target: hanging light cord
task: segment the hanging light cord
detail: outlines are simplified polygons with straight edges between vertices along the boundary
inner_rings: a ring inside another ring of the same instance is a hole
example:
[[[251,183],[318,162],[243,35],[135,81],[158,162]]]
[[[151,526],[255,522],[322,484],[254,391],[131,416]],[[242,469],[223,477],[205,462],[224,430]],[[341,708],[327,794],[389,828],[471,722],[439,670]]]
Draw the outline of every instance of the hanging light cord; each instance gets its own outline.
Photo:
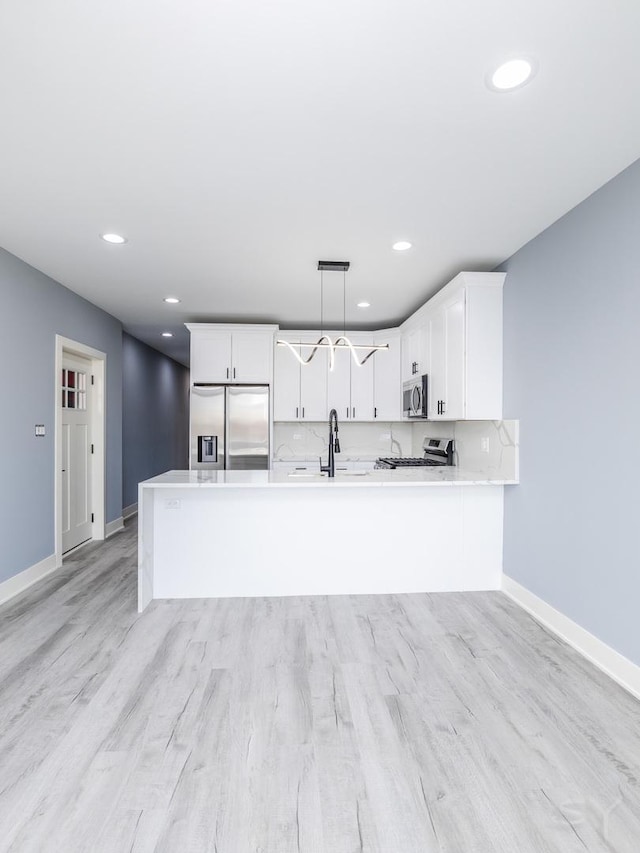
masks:
[[[346,271],[343,271],[343,336],[347,337],[346,336]]]

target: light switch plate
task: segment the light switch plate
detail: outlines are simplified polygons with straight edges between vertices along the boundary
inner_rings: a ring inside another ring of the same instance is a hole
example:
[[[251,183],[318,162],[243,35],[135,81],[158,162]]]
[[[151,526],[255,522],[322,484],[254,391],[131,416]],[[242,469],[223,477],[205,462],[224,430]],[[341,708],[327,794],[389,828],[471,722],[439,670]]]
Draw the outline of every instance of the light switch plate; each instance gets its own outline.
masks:
[[[45,425],[43,424],[36,424],[35,427],[35,436],[37,437],[41,437],[45,436]]]

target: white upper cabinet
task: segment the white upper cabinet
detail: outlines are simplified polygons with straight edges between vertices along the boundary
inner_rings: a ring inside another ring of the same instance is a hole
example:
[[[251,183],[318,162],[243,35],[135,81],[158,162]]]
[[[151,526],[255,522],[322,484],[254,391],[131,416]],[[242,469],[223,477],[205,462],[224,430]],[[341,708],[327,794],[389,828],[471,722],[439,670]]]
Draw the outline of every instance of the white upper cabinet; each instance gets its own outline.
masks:
[[[202,328],[195,331],[190,327],[191,334],[191,357],[190,362],[191,382],[225,383],[230,381],[231,363],[231,333],[227,331],[219,331]]]
[[[505,276],[501,273],[461,273],[426,304],[424,312],[427,324],[428,376],[428,404],[429,420],[500,420],[502,416],[502,288]]]
[[[428,377],[428,414],[432,420],[502,420],[502,291],[505,273],[465,273],[457,276],[398,328],[369,333],[346,332],[353,344],[389,344],[389,350],[378,351],[362,366],[356,366],[349,348],[337,349],[333,371],[328,371],[328,349],[319,349],[310,364],[303,367],[286,347],[276,347],[274,387],[274,416],[277,421],[325,421],[331,408],[335,408],[340,421],[402,421],[402,382],[426,373]],[[281,333],[281,337],[296,342],[318,340],[319,331]],[[312,351],[310,347],[303,349],[302,356],[307,358]],[[366,353],[365,349],[356,351],[360,362]],[[340,333],[328,332],[333,340]]]
[[[274,382],[273,395],[274,421],[291,421],[299,419],[300,407],[300,397],[301,365],[287,346],[275,346],[274,364]],[[280,333],[277,338],[294,343],[299,342],[299,337]]]
[[[327,349],[319,349],[308,364],[301,366],[300,395],[300,419],[306,421],[323,421],[328,417],[327,402]],[[314,347],[302,347],[300,352],[303,359],[308,358]],[[304,342],[318,340],[314,333],[307,333],[301,338]],[[294,357],[289,351],[289,357]]]
[[[324,421],[327,416],[327,350],[318,350],[309,363],[303,366],[287,346],[275,346],[274,379],[274,421]],[[289,341],[292,345],[314,340],[315,332],[280,333],[277,339]],[[294,347],[303,359],[310,357],[313,347]]]
[[[334,369],[329,371],[328,349],[319,349],[309,364],[301,366],[288,347],[276,346],[274,382],[274,420],[279,421],[294,420],[325,421],[331,409],[335,407],[340,421],[371,421],[383,418],[397,420],[401,417],[400,361],[400,338],[398,332],[388,334],[379,342],[390,343],[391,350],[375,353],[361,366],[356,365],[349,347],[340,348],[335,352]],[[281,333],[279,338],[295,343],[318,340],[319,331]],[[347,337],[355,344],[368,346],[378,342],[373,333],[347,333]],[[301,357],[307,358],[313,349],[309,346],[301,349]],[[360,362],[367,353],[367,349],[355,350]],[[376,364],[384,360],[384,364],[379,370],[376,385]],[[329,332],[333,340],[340,334]],[[391,383],[389,388],[384,387],[387,382]],[[377,405],[380,411],[376,414]]]
[[[328,371],[328,389],[326,417],[331,409],[335,409],[338,415],[339,420],[351,420],[351,351],[346,347],[343,351],[339,349],[335,352],[333,369]],[[336,335],[330,333],[331,338],[335,339]]]
[[[231,379],[235,382],[248,383],[253,382],[270,383],[272,379],[272,361],[274,334],[273,330],[265,332],[252,329],[250,330],[233,332],[231,346]]]
[[[425,354],[426,338],[426,330],[422,324],[410,328],[402,332],[402,382],[407,381],[426,372]]]
[[[351,403],[350,419],[357,421],[371,421],[375,418],[374,389],[374,375],[376,359],[381,358],[386,358],[387,354],[383,352],[376,352],[363,364],[359,366],[355,363],[353,356],[349,353],[351,381],[351,386],[350,405]],[[368,346],[374,344],[374,334],[359,334],[353,333],[348,336],[353,344]],[[361,349],[355,351],[359,363],[368,354],[369,350]]]
[[[374,355],[362,365],[356,364],[350,348],[336,350],[334,361],[334,369],[328,372],[328,410],[335,408],[341,421],[368,421],[374,419]],[[361,333],[347,332],[346,337],[355,345],[373,345],[374,341],[373,333]],[[367,349],[359,349],[355,351],[358,362],[362,361],[367,354]]]
[[[375,420],[384,421],[398,421],[402,419],[401,355],[401,338],[398,330],[386,333],[376,333],[374,340],[376,344],[387,344],[390,348],[385,351],[379,351],[369,360],[373,362],[374,382],[374,407],[373,416]]]
[[[429,320],[428,333],[429,357],[429,366],[428,411],[430,419],[460,420],[465,418],[465,294],[463,290],[435,310]]]
[[[253,325],[203,324],[187,324],[191,336],[191,383],[251,383],[268,384],[272,383],[273,367],[273,348],[276,326]]]

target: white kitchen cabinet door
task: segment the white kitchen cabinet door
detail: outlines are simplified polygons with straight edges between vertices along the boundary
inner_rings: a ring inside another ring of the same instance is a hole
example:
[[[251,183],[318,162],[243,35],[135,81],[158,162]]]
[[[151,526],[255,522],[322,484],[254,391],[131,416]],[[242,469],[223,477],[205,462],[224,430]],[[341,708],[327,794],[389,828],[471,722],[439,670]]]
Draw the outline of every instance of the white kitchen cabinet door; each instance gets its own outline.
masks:
[[[408,381],[425,372],[424,367],[424,331],[421,326],[412,329],[402,334],[402,381]]]
[[[271,368],[274,337],[271,332],[255,331],[234,331],[232,335],[231,356],[231,375],[230,379],[232,382],[269,384],[271,380]],[[289,357],[293,357],[289,351]]]
[[[429,343],[428,415],[431,420],[456,420],[465,418],[465,296],[463,290],[454,297],[436,308],[430,318],[428,327]]]
[[[442,408],[442,415],[449,420],[465,419],[465,295],[463,291],[459,296],[444,306],[446,348],[445,359],[446,371],[444,404]]]
[[[295,421],[301,417],[301,404],[300,400],[301,386],[301,367],[299,362],[288,347],[275,345],[273,391],[274,421]],[[280,339],[287,340],[294,344],[299,338],[279,334]]]
[[[309,363],[300,367],[300,419],[306,421],[325,421],[328,415],[327,402],[327,349],[319,349]],[[313,347],[303,347],[300,354],[304,358],[308,358],[312,351]],[[312,332],[306,335],[304,340],[308,341],[317,340],[318,335]],[[289,352],[290,357],[294,359],[293,355]]]
[[[350,353],[351,387],[351,420],[358,421],[374,421],[374,380],[375,360],[379,354],[375,353],[361,366],[356,365]],[[349,338],[353,344],[364,345],[373,345],[374,339],[372,334],[363,335],[349,334]],[[368,350],[355,350],[359,362],[367,355]],[[386,358],[386,353],[380,353],[381,357]]]
[[[191,334],[191,383],[224,383],[232,381],[231,374],[231,332],[224,330],[200,330]]]
[[[352,420],[351,401],[351,353],[350,348],[338,349],[335,353],[333,370],[328,370],[328,391],[326,417],[331,409],[336,409],[339,420]]]
[[[465,310],[466,324],[465,333],[466,343],[465,383],[466,385],[465,418],[475,420],[502,420],[502,371],[503,353],[502,288],[494,286],[481,286],[467,287]]]
[[[428,398],[427,406],[428,410],[428,418],[432,420],[442,419],[440,412],[442,402],[446,393],[446,359],[445,326],[444,311],[437,310],[429,317],[428,328],[429,351]]]
[[[383,335],[376,335],[375,344],[389,344],[389,349],[385,351],[379,351],[372,357],[374,376],[374,419],[385,421],[397,421],[402,420],[402,390],[401,367],[401,345],[400,334]]]

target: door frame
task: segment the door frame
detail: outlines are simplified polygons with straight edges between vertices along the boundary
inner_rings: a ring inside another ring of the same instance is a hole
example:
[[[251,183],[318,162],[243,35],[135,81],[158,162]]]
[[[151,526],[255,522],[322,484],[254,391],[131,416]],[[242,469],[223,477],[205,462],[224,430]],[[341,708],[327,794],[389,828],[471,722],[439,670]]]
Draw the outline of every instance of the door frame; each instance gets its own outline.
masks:
[[[90,361],[92,378],[90,411],[91,439],[95,449],[91,457],[91,503],[93,516],[91,540],[104,540],[106,536],[106,483],[105,470],[106,458],[105,449],[106,427],[106,388],[105,383],[107,354],[77,341],[55,334],[55,366],[54,385],[55,401],[54,498],[55,508],[55,551],[56,567],[61,566],[63,558],[62,545],[62,478],[61,474],[62,456],[62,407],[60,390],[60,378],[62,374],[63,358],[65,353],[80,356]]]

